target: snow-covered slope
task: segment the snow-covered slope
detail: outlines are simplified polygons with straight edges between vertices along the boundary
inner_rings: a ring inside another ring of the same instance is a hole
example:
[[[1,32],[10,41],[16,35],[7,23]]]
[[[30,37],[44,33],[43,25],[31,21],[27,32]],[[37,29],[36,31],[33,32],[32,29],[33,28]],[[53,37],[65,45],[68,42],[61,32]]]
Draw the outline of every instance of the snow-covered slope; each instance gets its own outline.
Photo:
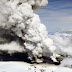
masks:
[[[0,62],[0,72],[72,72],[72,69],[63,67],[53,66],[43,65],[45,64],[41,65],[34,65],[20,62]]]

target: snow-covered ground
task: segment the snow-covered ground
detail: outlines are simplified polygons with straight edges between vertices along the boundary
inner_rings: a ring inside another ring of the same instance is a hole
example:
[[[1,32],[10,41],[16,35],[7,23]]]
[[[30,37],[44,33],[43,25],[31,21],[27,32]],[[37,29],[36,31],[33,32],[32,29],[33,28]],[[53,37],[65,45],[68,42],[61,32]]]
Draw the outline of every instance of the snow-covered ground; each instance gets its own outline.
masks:
[[[47,65],[43,64],[39,65],[35,64],[37,65],[32,64],[34,65],[30,64],[29,64],[22,62],[0,62],[0,72],[72,72],[72,69],[64,67],[54,66]]]

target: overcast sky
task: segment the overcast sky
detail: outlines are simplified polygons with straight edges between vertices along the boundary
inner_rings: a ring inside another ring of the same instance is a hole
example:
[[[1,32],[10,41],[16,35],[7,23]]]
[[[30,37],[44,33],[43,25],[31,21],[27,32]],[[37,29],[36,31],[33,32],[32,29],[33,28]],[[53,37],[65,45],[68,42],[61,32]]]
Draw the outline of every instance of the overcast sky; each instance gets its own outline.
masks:
[[[43,22],[46,26],[48,31],[61,31],[66,30],[64,31],[72,30],[72,0],[51,0],[47,1],[49,2],[47,6],[41,8],[35,11],[35,13],[39,14],[42,24]]]

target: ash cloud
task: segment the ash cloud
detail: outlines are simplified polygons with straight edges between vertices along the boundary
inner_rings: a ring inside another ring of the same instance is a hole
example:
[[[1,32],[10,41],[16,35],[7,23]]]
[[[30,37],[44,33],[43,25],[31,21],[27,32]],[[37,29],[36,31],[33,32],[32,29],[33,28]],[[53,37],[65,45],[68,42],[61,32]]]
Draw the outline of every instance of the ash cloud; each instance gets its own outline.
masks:
[[[55,62],[58,62],[56,58],[61,56],[60,55],[60,53],[59,55],[56,51],[56,45],[54,45],[54,43],[52,39],[48,37],[48,33],[44,24],[41,23],[40,20],[39,16],[37,14],[33,13],[33,10],[36,9],[40,8],[42,6],[46,5],[48,3],[47,0],[0,0],[0,29],[4,30],[4,31],[0,33],[0,38],[3,40],[0,42],[6,42],[0,45],[0,50],[7,51],[8,49],[8,53],[11,54],[17,52],[26,52],[28,53],[28,57],[33,63],[33,59],[34,57],[34,61],[40,63],[38,62],[42,62],[45,60],[40,58],[45,57],[48,59],[49,58]],[[6,29],[6,33],[5,31]],[[14,39],[11,39],[12,38]]]

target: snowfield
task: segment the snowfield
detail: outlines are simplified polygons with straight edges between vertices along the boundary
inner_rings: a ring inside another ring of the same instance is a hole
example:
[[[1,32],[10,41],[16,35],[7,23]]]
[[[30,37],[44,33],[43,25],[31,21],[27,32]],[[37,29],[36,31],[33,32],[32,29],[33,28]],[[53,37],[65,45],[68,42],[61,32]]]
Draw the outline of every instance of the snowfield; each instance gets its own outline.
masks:
[[[72,69],[64,67],[54,66],[47,65],[43,64],[39,65],[40,64],[36,65],[38,64],[34,65],[35,64],[31,65],[33,64],[29,64],[21,62],[0,62],[0,72],[72,72]]]

